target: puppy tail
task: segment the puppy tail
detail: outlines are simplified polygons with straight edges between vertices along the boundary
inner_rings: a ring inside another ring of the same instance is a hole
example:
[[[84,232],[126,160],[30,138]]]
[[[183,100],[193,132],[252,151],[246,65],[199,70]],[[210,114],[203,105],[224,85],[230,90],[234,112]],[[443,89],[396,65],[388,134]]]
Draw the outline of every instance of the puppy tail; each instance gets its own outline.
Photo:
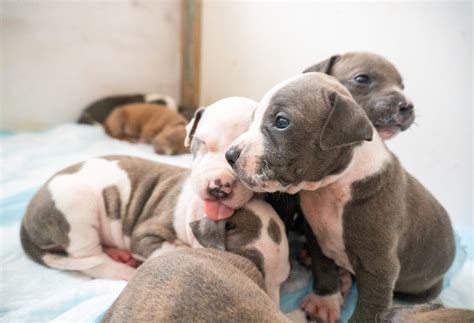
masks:
[[[72,258],[64,254],[51,252],[40,249],[32,240],[23,224],[22,225],[20,231],[20,237],[22,246],[28,257],[37,263],[43,265],[53,268],[64,270],[84,270],[92,268],[102,263],[103,259],[98,256],[94,256],[82,258]]]
[[[176,112],[178,111],[178,107],[175,100],[171,97],[160,94],[154,93],[152,94],[148,94],[144,96],[144,101],[148,103],[152,103],[161,104],[165,106],[169,109]]]
[[[442,289],[443,285],[443,279],[438,280],[433,286],[426,290],[419,293],[414,294],[412,293],[394,292],[394,297],[398,300],[405,301],[411,303],[425,303],[430,301],[436,298],[440,293]]]

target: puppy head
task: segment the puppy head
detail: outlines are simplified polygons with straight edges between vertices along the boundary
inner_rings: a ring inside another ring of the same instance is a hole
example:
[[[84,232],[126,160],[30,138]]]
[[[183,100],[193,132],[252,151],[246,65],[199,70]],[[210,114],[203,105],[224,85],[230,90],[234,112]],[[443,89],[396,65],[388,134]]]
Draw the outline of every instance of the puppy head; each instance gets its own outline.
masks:
[[[166,126],[153,140],[152,144],[156,153],[161,154],[172,155],[189,153],[189,149],[184,145],[186,134],[185,124],[181,124],[179,125]]]
[[[204,109],[199,109],[187,127],[187,135],[185,144],[191,147],[193,159],[191,178],[195,191],[204,202],[206,215],[212,220],[220,220],[231,216],[236,208],[240,207],[251,198],[252,194],[237,178],[225,158],[225,152],[235,138],[247,130],[257,103],[249,99],[238,97],[231,97],[217,102]]]
[[[370,141],[372,137],[373,127],[364,112],[351,97],[349,92],[333,77],[320,73],[306,73],[281,83],[270,90],[263,98],[256,111],[254,119],[248,131],[237,139],[226,153],[226,158],[242,181],[252,190],[262,192],[287,191],[291,188],[298,187],[307,182],[318,182],[330,176],[339,174],[346,168],[351,160],[354,147],[366,140]]]
[[[260,200],[253,199],[242,208],[236,211],[231,218],[221,221],[211,221],[206,218],[190,223],[194,235],[199,243],[203,246],[228,251],[245,257],[252,261],[262,273],[265,280],[266,291],[275,302],[279,304],[279,287],[287,279],[289,272],[289,254],[287,237],[283,223],[270,205]]]
[[[133,114],[126,108],[128,106],[122,106],[124,107],[119,107],[113,110],[109,116],[105,119],[104,126],[106,133],[112,137],[133,142],[137,141],[140,134],[140,129],[138,125],[134,122],[133,118]]]
[[[360,52],[355,52],[342,55],[336,55],[306,69],[303,73],[310,72],[320,72],[332,75],[348,89],[357,103],[365,110],[369,118],[380,134],[382,138],[387,139],[391,138],[400,132],[405,130],[411,126],[414,121],[414,108],[412,103],[403,92],[404,87],[401,76],[395,66],[383,57],[372,53]]]

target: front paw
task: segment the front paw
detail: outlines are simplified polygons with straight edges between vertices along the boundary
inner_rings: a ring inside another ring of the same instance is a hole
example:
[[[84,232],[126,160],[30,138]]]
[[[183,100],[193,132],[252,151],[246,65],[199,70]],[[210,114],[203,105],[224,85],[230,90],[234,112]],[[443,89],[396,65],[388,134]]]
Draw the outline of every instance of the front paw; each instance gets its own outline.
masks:
[[[341,294],[338,292],[330,295],[322,296],[317,295],[314,293],[309,294],[304,300],[301,306],[301,308],[306,314],[310,321],[311,320],[318,319],[323,322],[332,323],[337,322],[340,318],[340,311],[343,300]]]

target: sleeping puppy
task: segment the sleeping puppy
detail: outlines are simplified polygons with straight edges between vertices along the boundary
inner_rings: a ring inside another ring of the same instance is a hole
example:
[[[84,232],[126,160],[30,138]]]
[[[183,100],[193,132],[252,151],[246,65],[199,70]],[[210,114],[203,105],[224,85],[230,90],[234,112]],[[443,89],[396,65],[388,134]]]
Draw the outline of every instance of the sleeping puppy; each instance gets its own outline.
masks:
[[[155,151],[159,154],[165,154],[170,155],[187,153],[188,149],[184,145],[186,134],[185,127],[187,123],[185,119],[178,113],[162,105],[143,103],[135,103],[121,106],[113,110],[106,119],[104,125],[106,133],[112,137],[132,142],[149,143],[153,144]]]
[[[227,220],[213,222],[205,219],[191,223],[193,234],[201,245],[211,247],[203,249],[192,249],[188,248],[147,260],[140,268],[104,317],[103,322],[264,322],[290,322],[278,309],[278,289],[267,287],[266,276],[272,272],[265,271],[264,267],[270,268],[274,272],[280,272],[282,277],[275,277],[281,283],[289,273],[288,252],[288,244],[282,223],[273,209],[265,202],[253,199]],[[279,254],[278,258],[268,256]]]
[[[252,193],[237,178],[225,159],[224,152],[233,140],[247,129],[257,104],[250,99],[234,97],[219,101],[205,109],[199,110],[188,128],[187,143],[191,143],[194,158],[191,170],[127,156],[110,156],[92,159],[65,169],[53,176],[34,196],[27,209],[21,228],[21,239],[24,250],[34,261],[53,268],[78,271],[95,278],[130,279],[136,269],[113,260],[104,251],[104,246],[129,250],[138,261],[186,245],[195,246],[197,243],[188,224],[205,216],[212,220],[226,219],[251,199]]]
[[[403,93],[404,87],[402,78],[394,65],[382,56],[367,52],[352,52],[339,55],[335,55],[306,69],[303,73],[312,72],[320,72],[332,75],[343,85],[348,89],[354,99],[364,110],[382,138],[386,140],[394,137],[401,131],[408,129],[413,123],[415,118],[413,105],[409,98]]]
[[[306,298],[304,310],[310,314],[318,314],[328,321],[335,321],[339,316],[341,298],[337,290],[337,279],[334,262],[355,275],[359,290],[358,302],[351,320],[355,322],[373,322],[377,314],[390,307],[393,294],[410,300],[424,301],[437,296],[442,287],[443,276],[452,264],[455,252],[453,229],[446,211],[420,183],[403,169],[398,160],[387,148],[362,109],[355,102],[348,91],[333,77],[320,73],[307,73],[278,84],[265,95],[258,107],[249,130],[238,138],[226,153],[226,158],[243,182],[254,191],[261,192],[285,191],[293,194],[300,191],[300,205],[310,227],[307,231],[312,259],[312,269],[315,276],[315,293]]]
[[[106,97],[94,102],[85,108],[78,120],[78,123],[83,124],[94,124],[96,123],[103,124],[108,115],[115,109],[120,106],[133,103],[147,103],[163,105],[174,111],[178,111],[176,103],[172,97],[159,94],[136,94],[132,95],[119,95]]]

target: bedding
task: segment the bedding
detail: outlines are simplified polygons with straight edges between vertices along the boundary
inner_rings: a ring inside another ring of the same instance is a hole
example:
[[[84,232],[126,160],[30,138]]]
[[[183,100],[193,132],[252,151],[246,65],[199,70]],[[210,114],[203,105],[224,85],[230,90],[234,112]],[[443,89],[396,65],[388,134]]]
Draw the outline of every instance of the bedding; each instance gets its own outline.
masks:
[[[71,124],[65,124],[43,132],[25,133],[0,132],[1,171],[0,176],[0,235],[1,241],[0,322],[98,322],[125,286],[126,282],[101,279],[91,279],[80,274],[49,269],[33,262],[23,253],[19,239],[20,222],[29,201],[36,191],[49,177],[62,168],[95,156],[114,154],[127,154],[185,167],[190,167],[192,159],[190,155],[170,156],[156,155],[150,145],[133,144],[113,139],[105,135],[101,127]],[[474,309],[474,228],[457,226],[454,222],[456,230],[457,253],[455,261],[447,276],[444,289],[439,298],[446,306]],[[305,295],[311,291],[311,273],[292,259],[292,269],[289,280],[282,286],[281,309],[287,313],[297,309]],[[343,323],[349,318],[357,300],[357,289],[354,285],[343,309]],[[289,236],[293,250],[302,242],[296,237]]]

